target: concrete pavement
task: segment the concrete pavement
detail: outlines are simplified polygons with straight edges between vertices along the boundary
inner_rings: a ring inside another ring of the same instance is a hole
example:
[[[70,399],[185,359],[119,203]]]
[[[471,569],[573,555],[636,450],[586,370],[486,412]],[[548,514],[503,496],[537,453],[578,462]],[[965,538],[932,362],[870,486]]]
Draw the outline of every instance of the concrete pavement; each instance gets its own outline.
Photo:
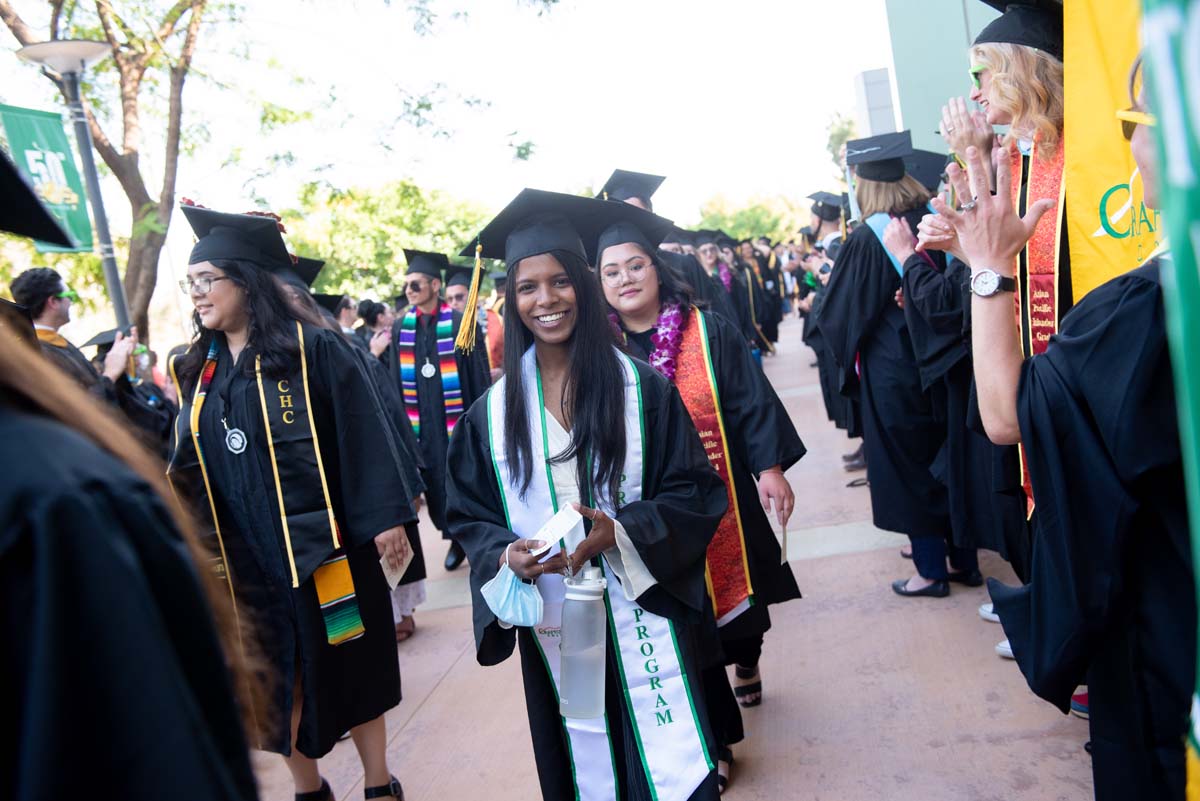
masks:
[[[747,740],[735,747],[736,763],[726,799],[803,799],[815,801],[1009,801],[1014,799],[1078,801],[1092,798],[1086,722],[1064,715],[1031,695],[1014,663],[998,659],[992,648],[1003,636],[999,626],[981,621],[975,609],[986,600],[985,590],[956,587],[948,599],[903,599],[890,592],[890,581],[910,574],[911,564],[897,555],[906,539],[871,526],[868,489],[850,487],[839,456],[854,446],[826,420],[811,352],[799,342],[799,322],[784,322],[779,355],[766,359],[766,370],[810,451],[787,475],[797,495],[797,511],[789,527],[788,556],[805,598],[772,609],[774,627],[767,637],[762,664],[764,705],[744,712]],[[516,656],[500,667],[482,668],[474,660],[465,567],[449,575],[440,566],[446,549],[426,519],[421,528],[429,568],[428,601],[417,613],[418,634],[398,647],[405,700],[388,714],[389,760],[410,801],[527,800],[539,796]],[[362,772],[352,744],[341,742],[320,765],[339,799],[361,799]],[[292,796],[291,778],[277,755],[255,755],[264,801],[285,801]],[[984,574],[1015,582],[1006,565],[991,553],[982,558]]]

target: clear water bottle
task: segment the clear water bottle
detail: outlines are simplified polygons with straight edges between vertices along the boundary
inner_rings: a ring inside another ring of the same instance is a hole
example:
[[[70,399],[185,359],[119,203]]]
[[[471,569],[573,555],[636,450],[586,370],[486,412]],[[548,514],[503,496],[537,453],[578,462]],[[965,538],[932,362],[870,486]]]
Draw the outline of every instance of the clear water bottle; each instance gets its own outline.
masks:
[[[597,718],[605,712],[605,661],[607,626],[604,593],[607,583],[599,567],[584,567],[578,577],[565,579],[565,599],[563,603],[560,647],[560,712],[564,717],[579,718]]]

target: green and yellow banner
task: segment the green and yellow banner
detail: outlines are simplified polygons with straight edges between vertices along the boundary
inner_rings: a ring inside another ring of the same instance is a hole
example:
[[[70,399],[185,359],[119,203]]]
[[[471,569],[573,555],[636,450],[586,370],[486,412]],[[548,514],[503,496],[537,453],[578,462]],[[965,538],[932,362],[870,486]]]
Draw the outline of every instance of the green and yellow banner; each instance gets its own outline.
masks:
[[[1150,93],[1150,107],[1157,116],[1160,153],[1160,198],[1173,258],[1164,263],[1161,274],[1166,308],[1187,490],[1194,565],[1200,564],[1200,430],[1196,427],[1200,416],[1200,270],[1195,249],[1200,241],[1200,116],[1200,73],[1194,31],[1200,30],[1200,0],[1146,0],[1144,26],[1147,87]],[[1200,704],[1194,694],[1188,742],[1188,801],[1200,801]]]
[[[1128,107],[1128,73],[1138,53],[1141,10],[1138,0],[1106,0],[1102,2],[1076,0],[1064,4],[1065,138],[1065,221],[1070,249],[1072,293],[1076,301],[1092,289],[1118,275],[1140,266],[1159,244],[1162,234],[1158,213],[1144,206],[1142,186],[1128,146],[1113,115],[1115,109]]]
[[[34,243],[39,252],[91,252],[93,248],[92,231],[84,188],[76,166],[74,152],[65,132],[61,114],[0,104],[0,122],[3,126],[13,161],[18,169],[29,181],[47,209],[77,244],[76,248],[67,248],[39,241]]]

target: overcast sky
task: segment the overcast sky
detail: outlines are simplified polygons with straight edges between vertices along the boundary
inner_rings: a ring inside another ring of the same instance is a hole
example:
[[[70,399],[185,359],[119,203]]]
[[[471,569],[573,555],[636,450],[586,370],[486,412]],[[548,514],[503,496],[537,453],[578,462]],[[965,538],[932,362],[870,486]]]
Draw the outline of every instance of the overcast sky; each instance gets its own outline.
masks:
[[[883,0],[840,0],[836,3],[688,0],[564,0],[546,15],[512,0],[431,2],[438,15],[432,35],[418,37],[401,0],[252,0],[239,26],[207,29],[195,66],[216,80],[189,79],[185,96],[188,125],[204,124],[211,140],[199,153],[180,162],[179,194],[222,209],[247,207],[246,179],[270,154],[291,151],[298,161],[254,186],[275,208],[290,205],[298,185],[320,169],[336,185],[373,185],[404,177],[498,208],[525,185],[565,191],[600,185],[614,166],[668,175],[656,201],[660,212],[684,222],[695,221],[701,202],[719,192],[735,200],[774,194],[801,196],[832,183],[825,145],[827,121],[834,111],[853,112],[855,73],[891,64]],[[53,109],[56,100],[36,71],[0,53],[0,101]],[[404,91],[420,93],[440,84],[446,88],[434,116],[453,132],[449,140],[390,122],[398,115]],[[255,110],[262,99],[314,114],[314,121],[259,135]],[[513,131],[517,141],[532,140],[537,149],[529,162],[514,162],[508,142]],[[16,5],[32,24],[45,26],[45,4],[27,0]],[[465,108],[457,96],[488,100],[487,107]],[[242,41],[250,43],[250,62],[232,56]],[[223,167],[236,147],[243,161]]]

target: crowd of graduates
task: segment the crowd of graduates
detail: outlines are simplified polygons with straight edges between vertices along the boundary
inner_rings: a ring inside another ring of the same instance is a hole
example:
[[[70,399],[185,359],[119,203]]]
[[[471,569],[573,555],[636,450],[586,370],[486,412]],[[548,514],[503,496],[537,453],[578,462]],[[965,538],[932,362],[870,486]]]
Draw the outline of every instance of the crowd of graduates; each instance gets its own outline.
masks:
[[[412,637],[427,578],[418,512],[447,540],[446,570],[468,565],[477,661],[493,666],[517,652],[543,798],[714,799],[735,783],[735,748],[745,737],[741,711],[767,699],[760,663],[774,605],[801,597],[779,541],[797,501],[785,474],[806,450],[762,366],[777,349],[811,348],[828,419],[848,435],[845,468],[870,495],[874,525],[910,537],[911,573],[890,586],[902,598],[947,598],[952,584],[983,585],[977,551],[994,550],[1010,563],[1020,587],[990,581],[980,616],[1005,630],[997,652],[1015,661],[1035,694],[1089,719],[1097,799],[1181,798],[1197,629],[1180,456],[1158,273],[1165,251],[1071,304],[1069,246],[1056,202],[1063,177],[1062,15],[1054,5],[1009,8],[971,46],[970,99],[949,99],[939,125],[950,155],[913,150],[908,131],[847,142],[848,191],[814,191],[809,223],[786,243],[683,228],[654,213],[652,198],[664,177],[617,169],[595,199],[525,188],[455,255],[406,249],[400,294],[382,301],[311,292],[324,263],[291,255],[280,218],[181,205],[195,239],[182,289],[192,302],[194,337],[159,362],[131,330],[97,334],[93,360],[61,336],[76,296],[58,272],[40,267],[18,275],[0,312],[0,453],[9,470],[0,481],[0,572],[10,645],[3,704],[10,746],[0,758],[0,794],[23,801],[77,792],[68,763],[105,797],[257,798],[249,747],[283,755],[300,801],[333,799],[318,761],[349,736],[362,760],[366,798],[404,797],[387,755],[386,712],[402,701],[396,644]],[[604,714],[582,719],[563,713],[563,604],[582,577],[605,580]],[[48,241],[64,237],[4,158],[4,228]],[[1151,207],[1158,199],[1148,111],[1135,64],[1124,122]],[[547,539],[544,525],[573,508],[570,528]],[[1015,104],[1033,82],[1050,90]]]

